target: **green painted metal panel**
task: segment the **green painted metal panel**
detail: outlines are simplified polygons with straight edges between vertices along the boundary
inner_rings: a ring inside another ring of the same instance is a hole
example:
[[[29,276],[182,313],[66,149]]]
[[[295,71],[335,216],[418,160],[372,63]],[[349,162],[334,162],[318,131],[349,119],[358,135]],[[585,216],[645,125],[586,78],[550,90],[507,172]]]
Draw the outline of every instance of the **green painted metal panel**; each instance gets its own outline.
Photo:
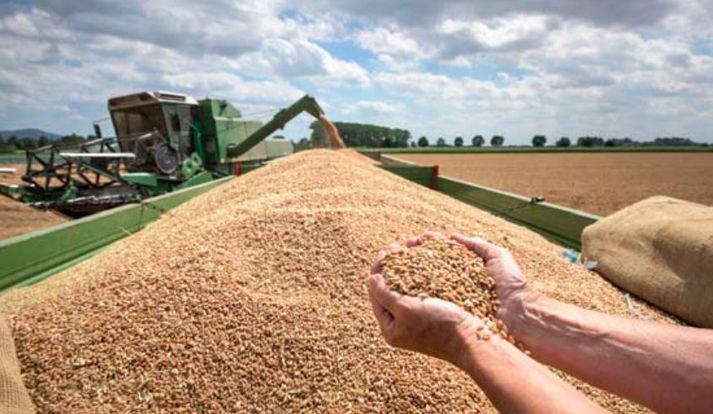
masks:
[[[155,174],[149,173],[142,173],[140,172],[136,173],[122,173],[120,177],[130,182],[138,184],[143,186],[154,187],[158,187],[158,180]]]
[[[452,178],[439,176],[439,191],[468,204],[493,213],[509,220],[525,226],[565,246],[580,249],[581,245],[581,233],[585,227],[596,221],[601,217],[584,212],[544,202],[537,202],[526,197],[466,182]]]
[[[53,274],[76,262],[83,257],[96,253],[98,249],[139,230],[168,210],[235,177],[228,177],[145,200],[137,204],[130,204],[106,211],[81,219],[31,233],[0,241],[0,292],[31,280],[36,281]]]
[[[206,99],[198,102],[201,113],[201,122],[203,129],[202,133],[205,141],[206,149],[206,156],[205,160],[206,165],[211,166],[218,164],[257,159],[267,159],[266,144],[256,145],[247,152],[234,157],[228,155],[228,146],[238,146],[257,130],[261,128],[261,122],[243,119],[240,111],[231,104],[224,100]]]
[[[194,176],[188,180],[180,184],[175,188],[182,189],[189,188],[193,186],[199,185],[210,182],[214,179],[211,173],[207,171],[198,174]]]
[[[437,177],[437,167],[433,166],[400,165],[396,164],[381,164],[379,167],[392,173],[414,182],[433,189],[437,189],[438,184]]]

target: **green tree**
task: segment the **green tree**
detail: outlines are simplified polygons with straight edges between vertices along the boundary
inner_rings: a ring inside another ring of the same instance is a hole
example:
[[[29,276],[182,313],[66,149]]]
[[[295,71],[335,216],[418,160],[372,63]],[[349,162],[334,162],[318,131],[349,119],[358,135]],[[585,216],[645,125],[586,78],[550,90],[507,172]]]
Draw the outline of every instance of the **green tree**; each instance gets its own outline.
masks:
[[[295,152],[306,150],[311,148],[311,140],[305,137],[302,137],[295,145]]]
[[[504,143],[504,137],[500,135],[495,135],[491,138],[490,142],[491,146],[496,147],[501,147]]]
[[[604,146],[605,142],[603,138],[599,137],[587,136],[583,136],[585,137],[579,137],[577,143],[578,146],[587,147],[600,146]]]
[[[462,147],[464,142],[463,138],[459,136],[457,137],[456,137],[454,141],[454,145],[457,147]]]
[[[555,145],[558,147],[570,147],[571,143],[570,139],[567,137],[561,137],[556,143]]]
[[[482,135],[475,135],[472,139],[472,146],[475,147],[480,147],[485,144],[485,141]]]
[[[427,138],[428,137],[422,136],[418,139],[418,146],[421,147],[427,147],[429,146],[429,142]]]
[[[439,137],[436,144],[437,147],[444,147],[446,146],[446,142],[444,138],[443,137]]]
[[[21,145],[22,149],[27,150],[31,150],[37,148],[37,142],[34,138],[28,137],[26,137],[21,139]]]
[[[8,137],[7,144],[8,146],[13,148],[12,152],[13,151],[18,150],[22,148],[21,143],[17,136],[12,136]]]
[[[51,144],[51,140],[45,136],[40,136],[38,140],[38,147],[43,147]]]
[[[535,135],[532,140],[532,145],[535,147],[542,147],[546,144],[547,140],[546,136],[542,135]]]
[[[337,128],[346,145],[350,147],[408,147],[411,136],[410,131],[397,128],[390,128],[376,125],[340,122],[333,123]],[[326,138],[320,124],[315,121],[309,126],[312,131],[310,138],[314,147],[326,146]]]
[[[15,152],[18,148],[11,142],[10,138],[4,140],[1,136],[0,139],[0,153],[11,153]]]
[[[70,145],[76,145],[80,144],[84,141],[83,137],[73,133],[74,134],[64,136],[60,138],[60,142],[63,144]]]

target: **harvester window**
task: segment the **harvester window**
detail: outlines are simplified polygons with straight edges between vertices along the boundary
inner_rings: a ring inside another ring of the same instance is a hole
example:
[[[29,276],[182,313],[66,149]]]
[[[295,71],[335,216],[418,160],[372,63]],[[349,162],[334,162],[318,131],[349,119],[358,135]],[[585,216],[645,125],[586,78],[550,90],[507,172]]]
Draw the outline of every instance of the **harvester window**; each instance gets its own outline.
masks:
[[[158,130],[165,135],[165,130],[161,108],[157,105],[150,105],[112,111],[112,115],[118,137],[134,136],[152,132]]]
[[[190,155],[193,150],[192,128],[191,127],[194,121],[192,112],[190,106],[183,105],[163,104],[164,113],[168,121],[169,133],[169,139],[172,145],[176,149],[180,149],[180,153],[184,156]]]
[[[175,131],[179,131],[181,130],[180,121],[178,114],[174,114],[173,116],[172,114],[171,121],[172,129]]]

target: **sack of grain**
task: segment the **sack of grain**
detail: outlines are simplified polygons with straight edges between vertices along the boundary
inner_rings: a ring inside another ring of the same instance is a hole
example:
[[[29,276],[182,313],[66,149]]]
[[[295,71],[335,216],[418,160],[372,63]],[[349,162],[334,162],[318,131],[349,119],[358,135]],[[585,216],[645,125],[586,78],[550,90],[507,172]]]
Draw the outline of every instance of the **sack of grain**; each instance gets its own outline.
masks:
[[[582,236],[583,254],[588,260],[598,261],[596,270],[612,282],[693,324],[713,329],[713,208],[698,204],[661,196],[657,196],[641,201],[619,211],[586,228]]]
[[[20,374],[20,367],[16,356],[14,344],[10,327],[4,317],[0,317],[0,412],[10,414],[19,414],[32,413],[35,411],[27,391],[24,386],[22,378]]]

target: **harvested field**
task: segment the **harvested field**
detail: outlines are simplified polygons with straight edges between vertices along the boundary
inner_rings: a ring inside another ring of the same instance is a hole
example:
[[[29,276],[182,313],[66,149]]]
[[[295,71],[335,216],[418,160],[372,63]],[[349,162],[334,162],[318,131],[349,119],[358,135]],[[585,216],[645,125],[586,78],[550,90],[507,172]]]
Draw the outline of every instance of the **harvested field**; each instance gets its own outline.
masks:
[[[631,317],[623,293],[595,274],[562,260],[559,248],[534,233],[385,172],[350,153],[316,150],[291,155],[221,186],[178,207],[138,233],[124,239],[90,259],[39,284],[0,297],[0,307],[10,315],[26,385],[40,412],[494,412],[494,407],[466,375],[441,361],[392,349],[381,338],[367,298],[366,278],[373,258],[383,245],[431,230],[452,231],[478,235],[512,249],[535,288],[558,299],[592,309]],[[617,412],[644,411],[634,404],[568,379],[610,410]],[[667,322],[672,319],[636,300],[634,305],[644,317]]]
[[[58,213],[49,211],[41,211],[25,205],[20,202],[10,199],[4,196],[0,196],[0,240],[59,224],[70,219]],[[15,174],[0,174],[0,182],[11,184],[18,184],[22,182],[20,178],[25,170],[25,164],[10,164],[1,166],[4,168],[16,168]]]
[[[38,230],[68,221],[69,219],[62,215],[54,212],[38,210],[4,196],[0,196],[0,240]]]
[[[543,196],[550,202],[601,215],[607,215],[636,202],[654,195],[664,195],[713,206],[713,153],[579,153],[560,154],[393,154],[400,158],[421,164],[439,164],[441,174],[495,188],[527,196]]]
[[[0,164],[0,167],[5,168],[13,168],[17,171],[14,173],[0,173],[0,182],[3,183],[14,184],[18,184],[22,183],[21,178],[25,171],[27,165],[23,164]]]

